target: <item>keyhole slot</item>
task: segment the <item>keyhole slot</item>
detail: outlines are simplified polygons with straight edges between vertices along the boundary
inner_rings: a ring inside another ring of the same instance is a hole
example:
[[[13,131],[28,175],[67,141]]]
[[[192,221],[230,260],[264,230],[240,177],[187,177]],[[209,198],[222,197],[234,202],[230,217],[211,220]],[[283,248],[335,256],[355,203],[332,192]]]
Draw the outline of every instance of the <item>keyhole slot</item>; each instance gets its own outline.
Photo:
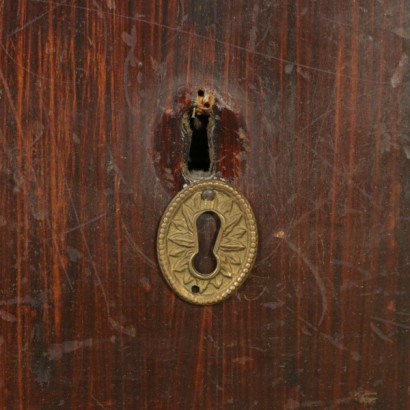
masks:
[[[210,160],[208,134],[207,132],[209,117],[202,115],[190,119],[190,125],[192,132],[192,136],[189,154],[188,169],[190,172],[194,171],[198,171],[209,172],[211,162]]]
[[[201,214],[197,219],[196,224],[198,238],[198,251],[192,260],[192,264],[196,271],[203,275],[209,275],[214,272],[218,264],[217,259],[213,251],[216,243],[221,225],[221,221],[219,217],[215,212],[208,211]]]
[[[193,181],[209,178],[214,174],[216,166],[215,137],[215,130],[216,120],[214,100],[213,95],[203,89],[199,89],[194,103],[184,114],[182,118],[181,128],[184,141],[184,155],[182,167],[183,174],[188,180]]]

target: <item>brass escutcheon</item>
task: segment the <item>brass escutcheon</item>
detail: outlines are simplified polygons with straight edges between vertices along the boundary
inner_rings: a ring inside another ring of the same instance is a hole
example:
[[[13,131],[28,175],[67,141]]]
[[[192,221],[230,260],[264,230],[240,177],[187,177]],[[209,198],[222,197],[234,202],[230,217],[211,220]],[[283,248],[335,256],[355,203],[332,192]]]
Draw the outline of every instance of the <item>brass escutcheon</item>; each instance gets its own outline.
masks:
[[[157,249],[160,266],[165,278],[173,290],[183,299],[194,304],[207,305],[217,303],[228,297],[241,286],[252,268],[256,257],[258,237],[255,217],[247,200],[238,192],[228,184],[220,180],[205,180],[188,186],[177,195],[168,206],[160,222],[157,239]],[[198,249],[198,235],[196,221],[204,212],[214,212],[219,218],[221,223],[213,250],[217,262],[214,271],[208,275],[204,275],[197,271],[193,265],[192,260]]]

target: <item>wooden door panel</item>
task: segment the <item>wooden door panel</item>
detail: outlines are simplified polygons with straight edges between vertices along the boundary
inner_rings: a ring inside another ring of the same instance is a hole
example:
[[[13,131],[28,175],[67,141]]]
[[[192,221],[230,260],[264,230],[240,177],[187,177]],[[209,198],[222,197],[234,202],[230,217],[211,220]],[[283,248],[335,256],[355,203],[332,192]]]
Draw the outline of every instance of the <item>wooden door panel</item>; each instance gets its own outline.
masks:
[[[409,3],[402,1],[219,1],[151,1],[89,0],[79,1],[0,1],[1,42],[0,55],[0,271],[1,278],[0,323],[1,409],[301,409],[407,409],[410,405],[409,355],[410,147]],[[178,299],[162,278],[155,253],[156,229],[166,205],[182,187],[180,120],[200,86],[215,93],[220,117],[218,132],[218,174],[247,196],[257,217],[260,239],[258,259],[250,277],[235,295],[221,304],[205,307],[193,306]]]

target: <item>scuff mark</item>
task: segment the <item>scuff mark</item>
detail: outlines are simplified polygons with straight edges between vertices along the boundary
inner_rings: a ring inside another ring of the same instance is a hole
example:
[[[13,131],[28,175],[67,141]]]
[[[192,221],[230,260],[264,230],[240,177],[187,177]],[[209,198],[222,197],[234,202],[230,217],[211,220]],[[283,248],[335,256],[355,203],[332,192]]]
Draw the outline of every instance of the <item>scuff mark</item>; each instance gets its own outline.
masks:
[[[262,306],[266,307],[273,310],[277,309],[285,305],[285,302],[281,301],[279,302],[271,302],[263,303]]]
[[[400,140],[401,146],[407,159],[410,159],[410,135],[406,133],[404,133],[400,135]]]
[[[131,326],[127,326],[127,327],[122,325],[118,322],[111,318],[108,319],[108,320],[113,329],[119,332],[134,338],[136,337],[136,331],[135,327]]]
[[[47,300],[48,294],[51,293],[47,291],[45,292],[41,292],[37,295],[33,297],[31,296],[24,296],[19,298],[15,298],[7,299],[0,300],[0,305],[18,305],[16,304],[25,305],[29,305],[32,307],[36,308]]]
[[[81,138],[80,140],[79,136],[75,133],[72,134],[72,139],[73,143],[77,145],[81,143]]]
[[[343,397],[334,401],[328,408],[330,410],[339,410],[341,404],[346,404],[352,402],[354,399],[354,394],[352,393],[350,393],[350,395],[346,397]]]
[[[150,58],[151,60],[151,65],[154,72],[160,80],[160,81],[164,81],[167,71],[167,63],[168,62],[164,61],[161,63],[160,63],[151,56]]]
[[[305,326],[301,326],[301,331],[304,335],[308,336],[312,336],[313,333],[309,331],[309,329]]]
[[[250,349],[255,350],[260,352],[265,353],[269,352],[269,349],[265,349],[253,346],[250,346]]]
[[[107,173],[114,172],[125,186],[128,186],[127,182],[121,170],[118,166],[115,160],[114,156],[110,147],[108,143],[106,147],[106,148],[108,156],[107,171]],[[123,155],[122,159],[126,158]]]
[[[108,9],[113,10],[117,9],[116,8],[115,0],[106,0],[106,2]]]
[[[300,407],[300,402],[296,400],[290,398],[285,405],[285,409],[288,410],[299,409]]]
[[[242,365],[244,365],[249,362],[253,361],[253,359],[249,357],[240,357],[233,359],[232,362],[235,363]]]
[[[249,49],[252,53],[255,52],[255,46],[257,38],[257,29],[258,25],[257,22],[257,16],[259,12],[259,6],[255,4],[253,11],[252,18],[252,27],[249,34]]]
[[[285,65],[284,70],[285,74],[289,75],[293,72],[295,65],[294,63],[289,63]]]
[[[351,351],[350,353],[353,360],[357,362],[359,362],[361,359],[362,358],[360,354],[356,351]]]
[[[0,310],[0,319],[1,319],[8,322],[16,322],[17,319],[16,316],[3,310]]]
[[[81,348],[87,347],[91,347],[93,344],[93,340],[91,338],[81,341],[67,341],[62,343],[50,345],[47,351],[48,358],[51,360],[56,360],[61,358],[65,354],[71,353]]]
[[[315,407],[324,408],[324,402],[320,401],[306,401],[301,403],[301,408],[313,408]]]
[[[276,387],[279,383],[283,381],[283,379],[284,378],[280,377],[271,382],[271,386],[272,388]]]
[[[410,39],[410,29],[409,29],[402,27],[398,27],[393,29],[392,28],[392,32],[402,38],[406,39]]]
[[[43,197],[40,192],[35,192],[31,190],[30,190],[29,194],[30,202],[31,213],[34,219],[38,221],[44,221],[48,219],[49,217],[49,211]]]
[[[83,256],[82,253],[75,248],[70,246],[67,246],[66,251],[69,258],[71,262],[77,262]]]
[[[370,406],[376,403],[378,398],[377,396],[377,392],[366,390],[360,390],[354,393],[354,395],[355,401],[366,406]]]
[[[286,235],[285,231],[281,230],[277,231],[272,235],[276,238],[283,239]]]
[[[124,92],[127,104],[132,113],[136,114],[128,91],[128,86],[129,86],[128,82],[129,66],[136,67],[138,62],[135,56],[135,50],[137,43],[136,30],[136,26],[134,25],[131,30],[131,34],[124,32],[122,34],[122,39],[130,48],[124,63]]]
[[[407,54],[406,53],[402,53],[399,63],[394,72],[392,76],[390,81],[393,88],[396,88],[402,83],[405,70],[407,69],[409,62],[409,58]]]
[[[300,75],[305,79],[307,80],[310,79],[310,75],[308,71],[306,70],[305,70],[299,66],[298,66],[296,70],[296,72]]]

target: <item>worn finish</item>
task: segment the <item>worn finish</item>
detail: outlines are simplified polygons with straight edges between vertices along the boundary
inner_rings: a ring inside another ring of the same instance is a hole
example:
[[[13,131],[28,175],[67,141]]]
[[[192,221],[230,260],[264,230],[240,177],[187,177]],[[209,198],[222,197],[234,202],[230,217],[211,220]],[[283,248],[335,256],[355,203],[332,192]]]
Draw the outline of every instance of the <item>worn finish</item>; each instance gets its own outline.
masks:
[[[231,1],[1,0],[0,5],[0,275],[1,279],[0,320],[1,409],[298,409],[408,409],[410,405],[409,343],[410,317],[410,144],[409,3],[404,0],[316,1],[243,0]],[[193,94],[202,86],[215,90],[222,104],[220,135],[230,135],[218,153],[218,167],[250,201],[259,224],[260,242],[259,255],[251,276],[235,296],[216,306],[195,307],[178,299],[161,277],[155,254],[155,235],[162,212],[181,186],[174,161],[182,155],[178,119]],[[179,131],[170,133],[168,121]]]

